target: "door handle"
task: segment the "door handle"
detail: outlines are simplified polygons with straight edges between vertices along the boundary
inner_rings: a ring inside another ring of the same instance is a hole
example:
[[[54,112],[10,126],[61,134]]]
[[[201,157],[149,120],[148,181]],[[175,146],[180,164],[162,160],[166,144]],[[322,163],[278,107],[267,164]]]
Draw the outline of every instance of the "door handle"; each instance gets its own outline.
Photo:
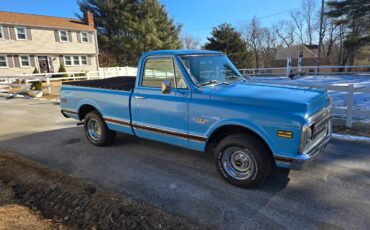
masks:
[[[135,96],[135,99],[145,99],[145,97],[141,96]]]

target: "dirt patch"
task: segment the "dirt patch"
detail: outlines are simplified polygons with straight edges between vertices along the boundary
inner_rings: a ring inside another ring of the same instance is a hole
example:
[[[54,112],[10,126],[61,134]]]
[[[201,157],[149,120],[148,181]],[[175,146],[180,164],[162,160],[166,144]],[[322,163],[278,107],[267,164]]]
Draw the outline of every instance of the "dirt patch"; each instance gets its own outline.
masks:
[[[0,181],[0,230],[23,230],[36,229],[41,230],[58,229],[62,230],[64,229],[68,229],[61,224],[49,219],[44,218],[39,211],[32,210],[28,207],[21,204],[20,200],[16,198],[16,195],[13,189],[10,185],[6,185],[3,181]]]
[[[370,137],[370,124],[361,122],[353,122],[352,128],[348,128],[345,126],[345,122],[343,119],[333,118],[332,121],[333,126],[332,124],[333,133],[344,134],[348,135],[363,136]]]
[[[66,176],[59,172],[55,171],[31,161],[17,157],[9,153],[0,151],[0,180],[4,181],[13,191],[0,189],[0,195],[6,197],[3,199],[9,199],[9,193],[13,193],[13,196],[22,204],[33,210],[39,211],[44,217],[74,229],[201,229],[200,227],[193,224],[185,219],[168,214],[158,209],[133,200],[127,197],[119,196],[115,194],[98,187],[82,182],[76,178]],[[7,207],[11,209],[15,207]]]

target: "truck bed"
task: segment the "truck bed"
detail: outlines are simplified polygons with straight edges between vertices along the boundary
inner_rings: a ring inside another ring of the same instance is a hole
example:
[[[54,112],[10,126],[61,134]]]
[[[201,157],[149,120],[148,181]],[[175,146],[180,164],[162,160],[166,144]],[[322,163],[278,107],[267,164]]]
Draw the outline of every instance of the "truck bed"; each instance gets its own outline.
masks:
[[[134,76],[124,76],[120,77],[115,77],[103,79],[93,80],[73,81],[68,82],[64,82],[61,84],[66,85],[78,86],[82,87],[99,88],[115,90],[131,91],[134,87],[135,85],[136,77]]]

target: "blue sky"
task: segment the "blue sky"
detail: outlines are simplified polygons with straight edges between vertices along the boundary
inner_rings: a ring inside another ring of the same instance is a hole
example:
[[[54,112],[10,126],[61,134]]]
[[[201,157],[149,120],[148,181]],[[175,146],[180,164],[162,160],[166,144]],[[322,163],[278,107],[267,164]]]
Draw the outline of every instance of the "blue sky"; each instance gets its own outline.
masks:
[[[212,27],[224,22],[228,22],[237,27],[242,23],[247,21],[256,15],[260,20],[263,25],[269,26],[278,21],[289,17],[289,10],[298,8],[301,4],[301,0],[160,0],[166,7],[171,17],[174,18],[175,22],[183,24],[183,34],[188,34],[200,39],[203,43],[209,35]],[[74,17],[75,13],[79,13],[79,9],[76,0],[0,0],[0,10],[48,15],[64,17]],[[320,0],[316,0],[317,5]]]

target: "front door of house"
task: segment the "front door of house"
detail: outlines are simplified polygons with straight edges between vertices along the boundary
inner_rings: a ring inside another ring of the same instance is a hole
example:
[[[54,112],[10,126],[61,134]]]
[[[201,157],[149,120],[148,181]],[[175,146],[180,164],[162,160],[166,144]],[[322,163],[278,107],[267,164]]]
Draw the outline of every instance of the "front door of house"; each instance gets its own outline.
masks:
[[[40,73],[48,73],[49,71],[48,59],[47,56],[39,56],[38,58]]]

